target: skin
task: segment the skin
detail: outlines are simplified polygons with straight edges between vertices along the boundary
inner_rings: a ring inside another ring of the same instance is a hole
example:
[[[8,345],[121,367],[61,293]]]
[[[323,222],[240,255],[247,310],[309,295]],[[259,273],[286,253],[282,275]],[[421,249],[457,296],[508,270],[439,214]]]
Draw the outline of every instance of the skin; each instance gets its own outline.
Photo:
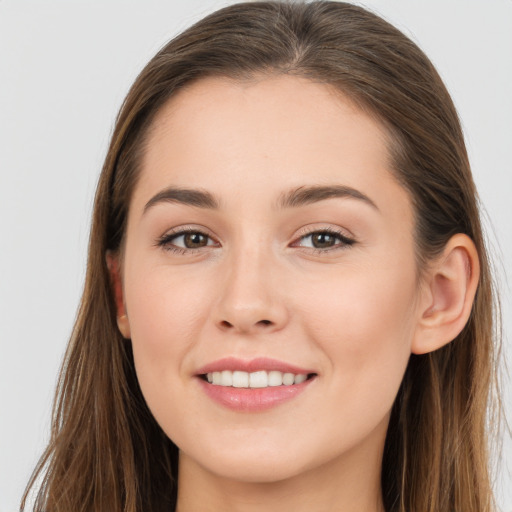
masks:
[[[124,336],[132,339],[137,376],[148,405],[162,428],[180,449],[178,511],[251,511],[256,510],[383,511],[380,489],[380,467],[389,414],[411,352],[427,352],[451,340],[467,318],[478,272],[467,273],[477,256],[463,235],[453,241],[427,280],[418,278],[413,239],[414,220],[410,197],[392,175],[385,128],[355,107],[347,98],[324,85],[295,77],[279,76],[241,83],[221,78],[202,79],[173,97],[159,112],[150,133],[139,180],[132,197],[122,259],[111,258],[122,270],[115,274],[121,288],[118,301],[119,327]],[[229,355],[248,360],[258,357],[269,357],[316,371],[317,376],[302,394],[274,408],[259,412],[235,412],[212,401],[202,390],[196,374],[201,366]],[[356,190],[369,199],[333,197],[295,207],[278,208],[278,199],[294,188],[336,184]],[[218,199],[219,209],[204,208],[173,201],[157,201],[148,207],[150,200],[170,186],[207,191]],[[204,233],[202,245],[183,252],[185,238],[169,234],[185,228]],[[334,235],[327,245],[316,249],[311,235],[330,229],[353,241],[350,245]],[[456,303],[448,330],[446,312]]]

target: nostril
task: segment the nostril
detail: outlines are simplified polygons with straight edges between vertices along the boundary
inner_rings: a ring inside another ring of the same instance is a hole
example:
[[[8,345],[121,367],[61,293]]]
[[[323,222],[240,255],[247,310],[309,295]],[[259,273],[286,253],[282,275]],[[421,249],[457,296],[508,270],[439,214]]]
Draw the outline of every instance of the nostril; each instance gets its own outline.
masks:
[[[263,319],[258,321],[254,323],[250,323],[246,324],[243,322],[235,322],[233,323],[226,320],[221,320],[218,325],[225,330],[230,330],[236,328],[236,330],[247,331],[254,327],[263,326],[269,326],[274,325],[273,321],[267,319]]]

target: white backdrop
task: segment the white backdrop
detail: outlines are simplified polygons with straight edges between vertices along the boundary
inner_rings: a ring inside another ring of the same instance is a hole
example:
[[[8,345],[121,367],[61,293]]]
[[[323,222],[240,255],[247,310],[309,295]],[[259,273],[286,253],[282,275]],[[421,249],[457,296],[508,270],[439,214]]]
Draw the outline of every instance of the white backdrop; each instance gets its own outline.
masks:
[[[15,512],[25,484],[47,440],[52,397],[59,365],[73,322],[83,282],[89,221],[95,185],[117,110],[137,72],[166,41],[206,13],[232,2],[216,0],[46,0],[0,0],[0,512]],[[512,171],[512,0],[370,0],[363,2],[402,29],[422,47],[437,66],[455,100],[465,130],[474,173],[488,216],[487,225],[492,244],[501,263],[498,269],[502,285],[505,332],[512,332],[511,293],[506,281],[511,282],[512,246]],[[502,471],[496,485],[500,505],[505,512],[512,512],[512,444],[507,441],[502,452]],[[509,380],[505,382],[505,403],[512,418],[512,396]],[[505,352],[512,361],[510,343],[505,339]]]

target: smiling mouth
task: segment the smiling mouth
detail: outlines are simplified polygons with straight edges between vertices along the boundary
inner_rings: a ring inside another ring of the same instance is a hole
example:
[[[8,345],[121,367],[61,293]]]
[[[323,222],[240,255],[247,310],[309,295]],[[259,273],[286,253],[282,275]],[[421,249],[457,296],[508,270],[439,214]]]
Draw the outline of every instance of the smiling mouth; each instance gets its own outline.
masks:
[[[206,373],[199,376],[204,380],[215,386],[255,389],[274,387],[288,387],[297,385],[316,377],[317,373],[292,373],[273,370],[267,371],[262,370],[254,372],[224,370]]]

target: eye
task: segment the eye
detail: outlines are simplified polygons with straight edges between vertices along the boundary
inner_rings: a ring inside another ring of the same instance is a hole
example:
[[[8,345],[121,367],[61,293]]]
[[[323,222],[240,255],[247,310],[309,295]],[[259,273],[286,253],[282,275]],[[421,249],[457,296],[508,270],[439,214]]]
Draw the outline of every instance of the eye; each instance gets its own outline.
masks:
[[[166,234],[157,241],[157,245],[164,248],[166,250],[182,253],[199,249],[206,247],[217,246],[218,244],[207,234],[198,230],[187,229]]]
[[[324,229],[311,232],[305,235],[301,236],[299,240],[291,245],[295,246],[313,249],[320,252],[325,252],[329,250],[342,249],[354,244],[355,240],[349,238],[339,231],[328,229]]]

